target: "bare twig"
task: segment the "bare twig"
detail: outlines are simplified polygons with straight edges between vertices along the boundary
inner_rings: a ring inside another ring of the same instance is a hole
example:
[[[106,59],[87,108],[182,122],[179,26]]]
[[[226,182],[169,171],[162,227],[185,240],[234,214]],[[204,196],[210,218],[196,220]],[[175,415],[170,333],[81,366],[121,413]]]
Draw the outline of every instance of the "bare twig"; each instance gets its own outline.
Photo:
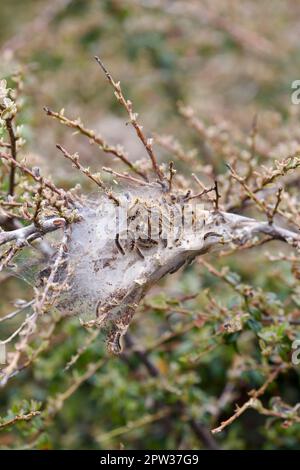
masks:
[[[178,414],[178,410],[183,415],[187,415],[187,419],[190,426],[196,437],[209,449],[218,449],[219,447],[217,443],[210,434],[208,429],[200,422],[189,416],[189,411],[187,406],[182,400],[178,400],[169,408],[164,408],[157,413],[162,412],[162,417],[159,413],[159,420],[173,414]],[[158,377],[161,375],[159,369],[154,365],[149,356],[149,351],[139,347],[136,347],[131,335],[127,334],[125,338],[128,347],[130,347],[135,354],[140,360],[140,361],[145,367],[151,377]],[[121,432],[122,434],[131,430],[131,428],[127,425],[123,427],[116,429],[105,435],[106,436],[113,437],[117,435]],[[146,423],[143,419],[138,425],[144,425],[149,422],[146,418]],[[101,440],[103,436],[100,436]]]
[[[263,213],[268,214],[268,209],[264,201],[262,201],[256,196],[255,191],[254,191],[250,188],[246,182],[246,178],[242,177],[239,175],[237,173],[229,163],[226,164],[230,171],[233,179],[234,179],[239,183],[240,183],[244,190],[247,195],[247,197],[253,200],[253,201],[257,206]]]
[[[29,168],[23,164],[17,161],[14,161],[12,157],[9,155],[4,153],[0,153],[0,159],[3,159],[12,163],[17,167],[25,174],[33,178],[36,182],[40,183],[40,181],[41,177],[39,172]],[[74,201],[70,193],[58,188],[49,180],[44,178],[43,181],[45,186],[60,196],[68,201],[68,202],[73,203]]]
[[[29,421],[33,418],[40,415],[42,413],[39,411],[32,411],[26,414],[21,414],[17,415],[12,418],[1,423],[0,424],[0,430],[6,428],[15,424],[18,422],[25,421]]]
[[[13,161],[17,160],[17,152],[16,139],[14,127],[13,122],[13,117],[6,120],[6,125],[10,141],[10,147],[12,160],[11,163],[11,167],[9,181],[9,189],[8,194],[12,196],[14,194],[15,180],[15,165]]]
[[[98,56],[95,56],[95,60],[97,61],[104,73],[107,79],[114,89],[115,90],[115,94],[118,100],[123,106],[126,110],[130,118],[130,122],[134,128],[138,137],[143,144],[151,161],[153,169],[161,182],[165,178],[157,162],[157,159],[153,151],[152,144],[154,139],[150,138],[146,138],[143,132],[142,126],[138,124],[137,120],[138,114],[133,112],[132,102],[124,97],[121,87],[120,82],[115,82],[111,75],[106,68]]]
[[[77,153],[72,155],[63,147],[57,143],[56,147],[61,151],[63,155],[73,163],[73,165],[91,180],[99,186],[104,192],[109,199],[110,199],[118,206],[120,203],[117,197],[113,195],[112,191],[107,189],[101,178],[99,174],[92,174],[88,168],[83,167],[79,161],[79,156]]]
[[[58,297],[62,290],[66,290],[68,287],[67,283],[68,279],[68,272],[65,280],[57,283],[56,279],[58,272],[64,261],[66,250],[66,246],[69,236],[69,227],[65,227],[65,231],[52,266],[50,274],[41,293],[37,288],[36,291],[36,296],[32,306],[33,310],[32,314],[26,318],[19,328],[5,342],[11,341],[15,336],[19,336],[20,340],[16,345],[9,364],[1,372],[2,376],[0,384],[1,386],[5,386],[7,382],[14,373],[19,370],[19,362],[23,352],[25,351],[32,335],[36,331],[38,318],[44,314],[53,304],[56,298]],[[30,364],[32,358],[28,359]]]
[[[48,26],[56,16],[68,6],[71,2],[71,0],[54,0],[43,6],[40,11],[29,24],[25,24],[24,27],[18,30],[17,34],[7,40],[1,47],[1,54],[8,50],[13,53],[17,51],[30,43],[32,38],[42,36]]]
[[[220,196],[218,188],[218,182],[219,181],[215,180],[214,188],[213,188],[215,192],[215,197],[214,201],[215,211],[217,212],[219,209],[219,200],[221,196]]]
[[[257,390],[250,392],[251,398],[244,403],[241,407],[238,407],[233,415],[225,421],[222,422],[221,425],[216,428],[212,429],[211,433],[215,434],[220,432],[234,421],[244,413],[247,409],[252,408],[255,403],[256,399],[263,395],[268,387],[277,377],[280,373],[287,369],[287,365],[282,365],[276,367],[273,371],[267,378],[263,385]]]

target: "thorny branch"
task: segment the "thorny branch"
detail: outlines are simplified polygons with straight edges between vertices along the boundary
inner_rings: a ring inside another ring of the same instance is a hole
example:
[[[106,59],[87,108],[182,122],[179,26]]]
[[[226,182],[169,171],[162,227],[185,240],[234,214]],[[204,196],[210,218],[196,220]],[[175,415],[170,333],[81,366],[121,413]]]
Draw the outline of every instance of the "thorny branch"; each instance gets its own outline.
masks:
[[[93,130],[88,129],[83,125],[79,119],[75,120],[71,120],[66,117],[62,112],[58,113],[51,110],[47,107],[44,107],[46,114],[51,117],[56,119],[63,124],[78,131],[80,133],[88,138],[90,142],[94,143],[99,146],[102,151],[108,154],[111,154],[116,157],[120,160],[132,171],[141,177],[144,181],[148,180],[144,172],[140,170],[129,160],[127,155],[124,151],[121,146],[113,146],[106,143],[104,139],[100,136],[96,134]]]
[[[124,97],[120,84],[114,80],[98,57],[95,57],[115,92],[117,99],[126,110],[136,134],[145,147],[164,197],[186,202],[197,198],[202,201],[213,191],[216,197],[209,199],[210,208],[202,212],[208,224],[199,237],[183,236],[168,251],[165,246],[158,246],[155,256],[139,257],[139,278],[135,276],[125,289],[126,297],[118,297],[114,291],[108,303],[98,310],[109,313],[111,309],[120,306],[124,309],[115,320],[118,340],[127,329],[134,311],[148,289],[165,275],[175,272],[182,266],[222,245],[227,245],[232,252],[274,240],[283,241],[300,251],[300,236],[296,224],[291,225],[291,229],[283,227],[273,221],[278,213],[291,221],[297,208],[297,203],[291,203],[291,210],[287,217],[283,208],[285,194],[280,186],[276,193],[276,199],[271,206],[262,198],[260,192],[281,177],[300,166],[299,154],[295,155],[275,164],[275,168],[263,169],[262,174],[254,173],[250,164],[246,176],[240,176],[234,164],[229,163],[230,175],[227,181],[227,188],[224,183],[226,176],[222,174],[216,181],[213,168],[202,172],[215,180],[214,186],[208,188],[197,176],[193,176],[201,191],[196,193],[189,183],[182,180],[178,183],[173,161],[169,163],[168,177],[164,174],[153,151],[152,140],[146,138],[133,110],[132,103]],[[6,120],[9,142],[1,142],[0,147],[7,149],[7,153],[0,151],[0,157],[6,164],[6,170],[11,167],[9,192],[14,198],[1,201],[1,206],[12,212],[22,207],[25,220],[33,222],[29,225],[0,232],[0,246],[9,244],[7,250],[2,253],[0,266],[7,266],[17,252],[36,239],[42,239],[47,233],[64,228],[62,240],[51,262],[49,273],[42,278],[42,288],[35,288],[35,299],[27,302],[18,309],[1,318],[0,322],[12,319],[29,307],[33,310],[21,324],[3,343],[9,343],[18,337],[15,350],[9,357],[9,363],[3,371],[1,384],[5,385],[9,379],[31,364],[49,345],[57,320],[47,325],[47,331],[43,333],[47,344],[40,344],[29,357],[27,350],[32,338],[42,333],[37,322],[48,314],[62,292],[68,290],[68,266],[66,279],[61,280],[58,275],[68,256],[68,247],[71,221],[58,210],[58,216],[45,217],[43,213],[43,202],[48,200],[46,191],[59,196],[66,206],[76,207],[77,200],[73,193],[56,187],[52,181],[41,177],[38,168],[28,168],[23,160],[16,159],[16,136],[11,120]],[[157,188],[157,182],[153,181],[130,161],[123,149],[109,145],[99,136],[84,126],[80,120],[69,120],[62,112],[58,113],[45,108],[47,114],[69,127],[75,129],[106,152],[118,158],[139,178],[107,168],[103,170],[144,190]],[[156,413],[143,416],[130,425],[122,426],[98,437],[98,441],[106,440],[160,419],[168,419],[173,415],[179,415],[187,422],[194,433],[209,449],[219,447],[204,425],[193,417],[185,401],[180,399],[173,405],[159,409]],[[150,377],[159,378],[162,374],[150,357],[150,353],[171,340],[191,331],[195,324],[194,318],[191,323],[183,325],[178,330],[162,334],[147,347],[140,348],[135,346],[130,335],[125,336],[128,350],[120,355],[126,361],[130,360],[129,350],[143,364]],[[289,419],[290,414],[263,407],[258,400],[279,374],[289,368],[288,364],[282,364],[269,372],[265,382],[258,390],[250,393],[251,397],[228,419],[211,432],[218,433],[232,423],[249,408],[257,408],[263,415]],[[91,377],[106,363],[106,358],[90,364],[82,375],[76,377],[69,388],[48,401],[45,413],[50,418],[55,416],[63,406],[65,401],[74,393],[83,382]],[[15,195],[15,168],[35,181],[35,199],[27,205],[19,202]],[[77,154],[70,154],[64,147],[57,145],[62,154],[81,172],[100,188],[118,206],[119,198],[106,188],[99,174],[94,174],[81,165]],[[248,201],[252,201],[268,219],[264,222],[230,212]],[[243,296],[246,304],[254,293],[242,288],[205,261],[201,261],[213,274],[224,280]],[[202,122],[197,120],[191,110],[182,110],[190,124],[203,138],[207,138],[207,132]],[[160,141],[172,154],[183,161],[190,161],[191,157],[173,142]],[[237,204],[233,204],[227,199],[233,179],[241,186],[241,194]],[[98,335],[98,329],[69,361],[65,370],[70,368]],[[5,427],[22,420],[29,420],[40,412],[34,412],[14,417],[0,426]],[[221,318],[228,311],[213,298],[209,298],[212,307],[219,310],[215,317]],[[187,361],[191,368],[201,357],[216,346],[209,344],[202,352]],[[137,263],[132,250],[127,253],[123,248],[122,256],[118,253],[123,262]],[[298,324],[296,319],[276,318],[277,323]],[[255,152],[256,123],[252,130],[252,158]],[[110,264],[116,257],[116,246],[105,261]],[[202,325],[206,322],[209,316],[207,312],[200,314]],[[271,316],[262,319],[262,324],[275,322]],[[173,313],[188,313],[184,309],[174,308]],[[97,318],[91,322],[99,326],[101,322]],[[293,415],[293,422],[299,422],[299,418]],[[257,235],[266,235],[261,239],[257,240]],[[213,336],[221,335],[221,328]],[[296,255],[293,264],[298,262]]]
[[[19,245],[24,246],[30,242],[36,239],[41,237],[47,233],[57,230],[65,226],[66,222],[64,218],[57,217],[53,217],[48,219],[40,220],[38,225],[34,223],[28,226],[23,227],[15,230],[9,231],[4,231],[0,232],[0,246],[11,241],[16,241]]]
[[[101,188],[105,193],[109,199],[113,200],[113,201],[117,206],[120,204],[118,199],[112,192],[112,191],[107,190],[107,189],[101,178],[99,174],[96,175],[92,174],[88,168],[84,168],[79,161],[79,157],[78,154],[71,155],[68,151],[61,146],[62,145],[56,144],[57,148],[61,151],[64,156],[72,162],[75,168],[76,168],[84,174]]]
[[[32,411],[26,414],[22,414],[14,416],[14,417],[3,422],[1,423],[0,421],[0,430],[11,426],[21,421],[29,421],[35,417],[40,415],[42,413],[39,411]]]

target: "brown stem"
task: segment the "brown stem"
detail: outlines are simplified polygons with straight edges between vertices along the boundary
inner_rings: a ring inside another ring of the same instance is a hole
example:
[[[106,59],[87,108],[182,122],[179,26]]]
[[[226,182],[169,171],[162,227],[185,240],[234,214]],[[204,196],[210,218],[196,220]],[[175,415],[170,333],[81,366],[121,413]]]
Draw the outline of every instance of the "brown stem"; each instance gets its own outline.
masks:
[[[12,159],[15,161],[17,160],[17,153],[16,138],[14,129],[12,121],[14,119],[12,118],[6,120],[6,125],[9,136],[10,142],[10,147]],[[12,196],[14,194],[15,180],[15,168],[16,168],[13,161],[11,163],[11,167],[9,181],[9,187],[8,194]]]
[[[159,369],[152,363],[146,350],[134,347],[135,345],[131,335],[127,333],[125,339],[126,344],[128,348],[130,348],[144,366],[151,377],[158,377],[161,375]],[[193,418],[189,418],[188,421],[189,424],[196,437],[209,449],[217,450],[219,447],[217,443],[210,433],[208,429],[201,422],[197,421]],[[178,413],[178,409],[181,414],[188,414],[186,404],[180,400],[179,400],[171,406],[174,407],[174,412]],[[169,414],[166,418],[170,418]]]
[[[225,421],[222,422],[221,425],[211,431],[213,434],[221,432],[223,429],[229,425],[244,413],[248,409],[252,407],[256,399],[263,395],[268,387],[277,377],[283,370],[286,370],[287,366],[282,364],[275,368],[267,378],[263,385],[260,388],[249,393],[252,397],[244,403],[241,407],[238,407],[233,415]]]
[[[126,110],[130,118],[130,122],[135,130],[138,137],[141,141],[145,148],[151,161],[154,172],[156,173],[160,181],[163,181],[164,176],[158,165],[156,156],[153,151],[152,144],[152,139],[147,139],[144,134],[142,130],[142,126],[139,125],[137,121],[137,114],[133,112],[132,105],[131,101],[127,100],[124,96],[119,82],[115,82],[111,75],[106,68],[99,57],[95,55],[95,59],[100,66],[109,82],[115,90],[115,94],[118,100]]]

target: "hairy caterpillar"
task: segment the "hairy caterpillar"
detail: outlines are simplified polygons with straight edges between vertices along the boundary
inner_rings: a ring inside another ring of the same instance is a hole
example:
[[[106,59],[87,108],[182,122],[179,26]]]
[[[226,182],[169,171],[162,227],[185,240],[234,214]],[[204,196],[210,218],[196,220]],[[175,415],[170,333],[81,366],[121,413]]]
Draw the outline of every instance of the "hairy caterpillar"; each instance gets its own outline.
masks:
[[[71,287],[57,307],[67,310],[69,314],[79,315],[84,325],[90,327],[108,328],[108,349],[114,353],[121,352],[121,337],[125,334],[139,302],[147,290],[165,274],[175,272],[183,265],[190,262],[199,253],[207,251],[213,246],[229,239],[225,227],[223,216],[204,210],[203,204],[189,201],[189,193],[180,194],[176,196],[165,192],[155,183],[152,188],[132,189],[119,194],[121,205],[117,207],[110,201],[103,197],[88,202],[80,209],[81,220],[73,225],[68,248],[68,257],[72,270]]]

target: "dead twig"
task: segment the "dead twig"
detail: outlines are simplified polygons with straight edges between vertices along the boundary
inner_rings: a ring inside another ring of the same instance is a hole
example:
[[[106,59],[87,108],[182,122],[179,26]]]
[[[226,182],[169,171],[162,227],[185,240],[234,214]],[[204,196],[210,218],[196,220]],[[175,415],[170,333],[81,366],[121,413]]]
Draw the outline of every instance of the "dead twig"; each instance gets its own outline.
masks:
[[[63,155],[73,163],[74,167],[78,169],[80,171],[101,188],[109,199],[113,201],[117,206],[120,205],[120,201],[118,199],[112,192],[112,191],[107,189],[101,178],[99,174],[92,174],[88,168],[83,167],[79,161],[79,155],[76,153],[72,155],[63,147],[57,143],[56,147],[61,151]]]
[[[94,131],[87,128],[81,123],[80,119],[72,120],[68,119],[61,111],[60,113],[52,111],[49,107],[44,107],[44,111],[45,111],[47,115],[57,120],[63,124],[78,131],[81,134],[87,137],[91,142],[96,144],[104,153],[110,154],[122,161],[132,171],[141,177],[144,181],[148,181],[148,179],[144,172],[143,172],[136,167],[136,165],[129,160],[127,155],[124,151],[121,146],[113,146],[108,144],[101,136],[97,135]]]

